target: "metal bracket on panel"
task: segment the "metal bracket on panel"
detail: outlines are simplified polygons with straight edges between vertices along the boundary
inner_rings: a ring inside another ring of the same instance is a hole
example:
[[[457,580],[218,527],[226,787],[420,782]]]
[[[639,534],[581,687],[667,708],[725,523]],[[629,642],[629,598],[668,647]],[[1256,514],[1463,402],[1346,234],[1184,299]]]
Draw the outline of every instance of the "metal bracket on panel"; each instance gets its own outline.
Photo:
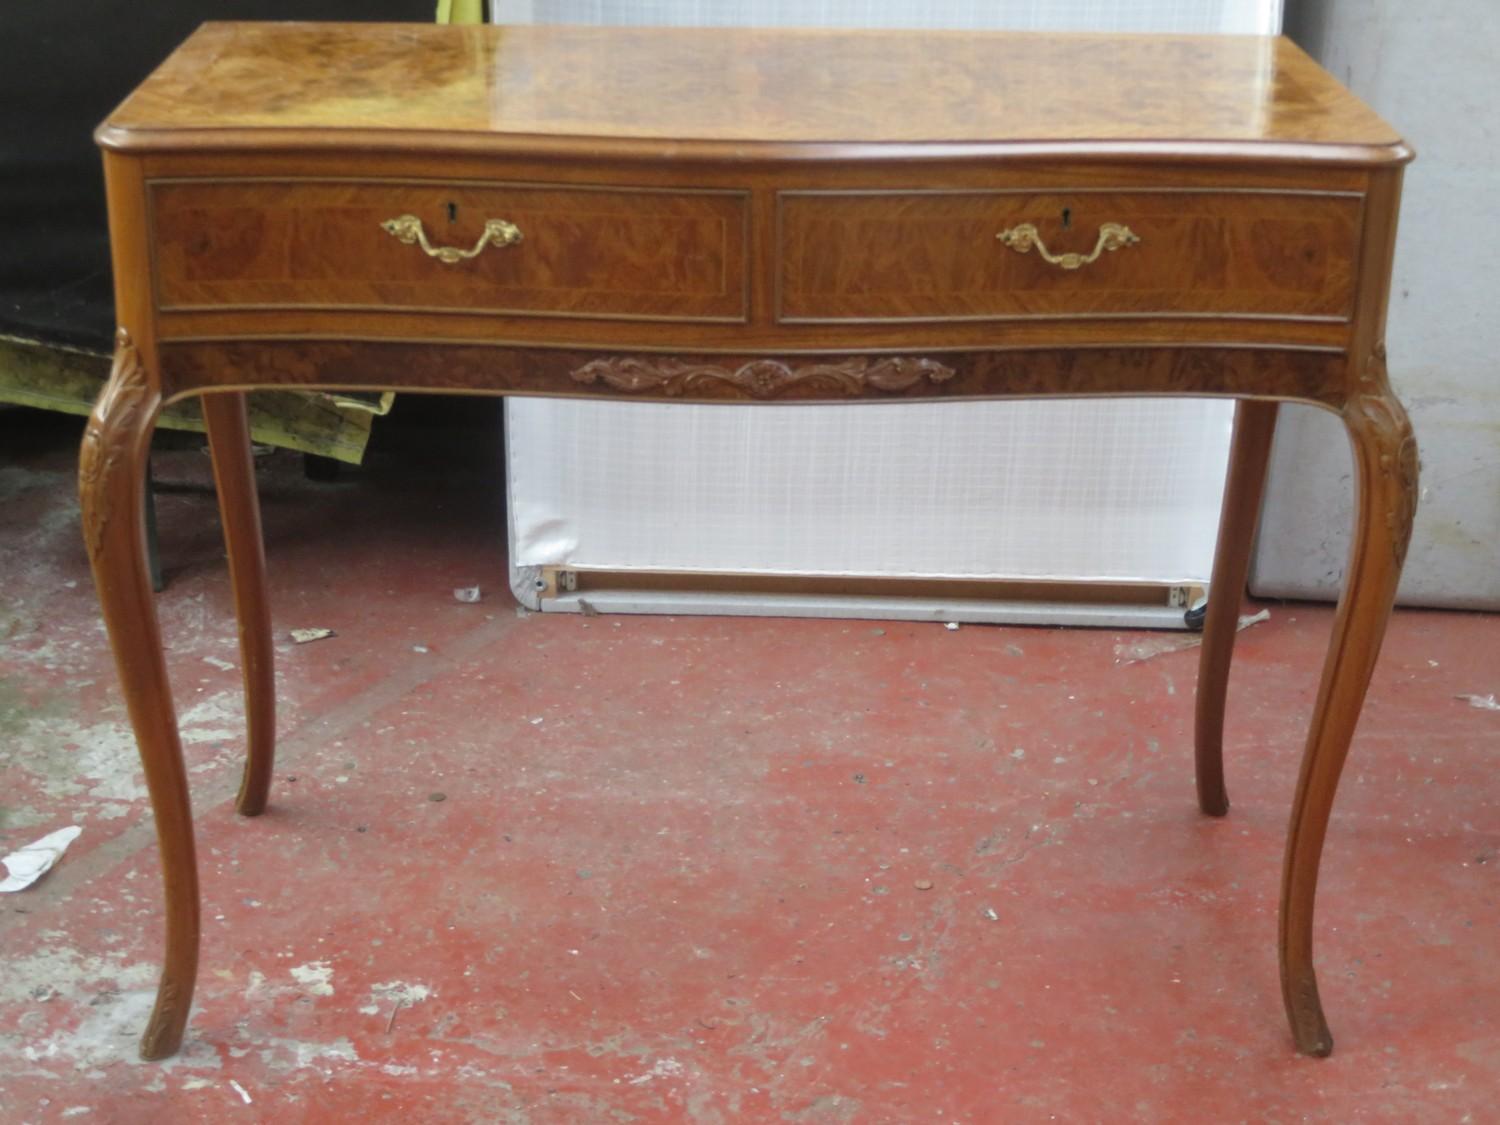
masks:
[[[527,609],[540,612],[542,599],[546,594],[548,583],[542,568],[533,566],[513,566],[510,571],[512,593],[520,604]]]
[[[588,616],[600,614],[711,615],[723,616],[802,617],[916,621],[949,624],[955,623],[1089,626],[1112,629],[1183,629],[1183,611],[1162,605],[1072,603],[868,595],[805,594],[791,593],[599,588],[583,594],[563,593],[546,601],[546,611],[581,613]]]

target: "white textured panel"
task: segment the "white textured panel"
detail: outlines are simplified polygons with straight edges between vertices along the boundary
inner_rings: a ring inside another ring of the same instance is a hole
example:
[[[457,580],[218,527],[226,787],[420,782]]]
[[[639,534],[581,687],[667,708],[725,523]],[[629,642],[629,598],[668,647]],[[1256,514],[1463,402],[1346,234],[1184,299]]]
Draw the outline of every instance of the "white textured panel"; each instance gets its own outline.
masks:
[[[1205,581],[1209,575],[1232,409],[1228,403],[1178,400],[745,408],[511,400],[507,401],[513,565],[823,575]],[[496,0],[495,22],[989,28],[1250,33],[1275,33],[1281,22],[1281,0]]]
[[[510,400],[508,440],[514,563],[602,568],[792,574],[1202,581],[1208,577],[1230,429],[1228,404],[1202,400],[1123,400],[1111,403],[1046,402],[750,407],[581,402],[559,405],[538,400]]]
[[[1193,33],[1273,34],[1280,30],[1282,0],[493,0],[493,19],[499,23],[547,23],[732,26],[792,26],[1150,31]]]

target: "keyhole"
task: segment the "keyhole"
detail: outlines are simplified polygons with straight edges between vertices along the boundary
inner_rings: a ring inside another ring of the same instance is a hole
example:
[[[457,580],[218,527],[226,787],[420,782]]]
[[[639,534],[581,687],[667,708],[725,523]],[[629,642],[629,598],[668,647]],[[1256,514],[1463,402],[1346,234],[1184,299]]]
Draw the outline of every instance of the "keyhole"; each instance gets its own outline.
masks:
[[[456,221],[457,213],[457,204],[451,201],[447,203],[448,222],[452,223]]]
[[[1071,208],[1063,208],[1061,215],[1061,220],[1063,229],[1068,229],[1071,224]]]

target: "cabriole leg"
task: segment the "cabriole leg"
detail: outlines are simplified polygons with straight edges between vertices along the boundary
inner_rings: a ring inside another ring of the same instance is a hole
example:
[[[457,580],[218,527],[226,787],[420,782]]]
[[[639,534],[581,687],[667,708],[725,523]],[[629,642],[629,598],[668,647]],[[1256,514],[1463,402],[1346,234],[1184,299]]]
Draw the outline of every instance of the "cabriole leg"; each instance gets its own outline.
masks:
[[[1408,417],[1385,383],[1383,365],[1377,365],[1364,391],[1349,402],[1343,414],[1353,445],[1357,499],[1355,525],[1350,557],[1312,720],[1291,816],[1284,869],[1278,946],[1284,1002],[1298,1051],[1317,1056],[1331,1054],[1333,1042],[1321,1007],[1312,957],[1314,904],[1320,858],[1337,784],[1387,624],[1408,545],[1417,499],[1417,449]]]
[[[1223,733],[1226,695],[1242,596],[1244,591],[1278,409],[1276,401],[1240,400],[1236,405],[1233,434],[1201,649],[1196,699],[1195,758],[1197,792],[1201,811],[1210,816],[1225,816],[1229,806],[1223,767]]]
[[[139,749],[156,822],[166,897],[166,937],[164,963],[155,1006],[140,1044],[142,1058],[159,1059],[175,1053],[180,1045],[194,991],[199,939],[199,896],[189,793],[149,577],[143,511],[145,460],[161,398],[127,332],[118,332],[112,374],[87,423],[80,455],[80,495],[82,528],[127,708]]]
[[[254,816],[264,811],[268,798],[275,752],[274,660],[269,605],[266,595],[265,560],[245,395],[239,391],[204,395],[201,403],[210,445],[236,613],[244,684],[247,731],[247,757],[235,808],[241,815]]]

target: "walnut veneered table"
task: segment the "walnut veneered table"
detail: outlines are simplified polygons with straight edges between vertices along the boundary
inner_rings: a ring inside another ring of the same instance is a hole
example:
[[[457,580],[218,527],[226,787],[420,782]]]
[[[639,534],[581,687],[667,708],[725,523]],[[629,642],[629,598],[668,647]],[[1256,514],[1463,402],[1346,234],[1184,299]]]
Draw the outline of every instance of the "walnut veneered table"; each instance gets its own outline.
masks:
[[[212,24],[203,26],[102,125],[119,327],[114,372],[89,421],[81,454],[82,524],[156,816],[166,888],[166,963],[141,1054],[156,1059],[177,1051],[189,1013],[199,952],[199,899],[189,794],[144,552],[141,485],[152,426],[163,403],[201,395],[220,493],[245,673],[249,751],[237,809],[248,816],[265,809],[274,753],[272,644],[243,393],[257,387],[366,388],[702,402],[849,402],[1141,395],[1211,395],[1236,399],[1236,426],[1197,695],[1196,766],[1202,811],[1226,813],[1220,742],[1236,615],[1279,401],[1308,402],[1341,414],[1353,444],[1358,499],[1354,543],[1292,811],[1283,880],[1279,947],[1284,1000],[1298,1049],[1323,1056],[1332,1049],[1311,963],[1314,893],[1329,811],[1391,607],[1416,505],[1417,455],[1410,425],[1387,383],[1382,342],[1405,147],[1393,130],[1285,39],[1011,34]]]

